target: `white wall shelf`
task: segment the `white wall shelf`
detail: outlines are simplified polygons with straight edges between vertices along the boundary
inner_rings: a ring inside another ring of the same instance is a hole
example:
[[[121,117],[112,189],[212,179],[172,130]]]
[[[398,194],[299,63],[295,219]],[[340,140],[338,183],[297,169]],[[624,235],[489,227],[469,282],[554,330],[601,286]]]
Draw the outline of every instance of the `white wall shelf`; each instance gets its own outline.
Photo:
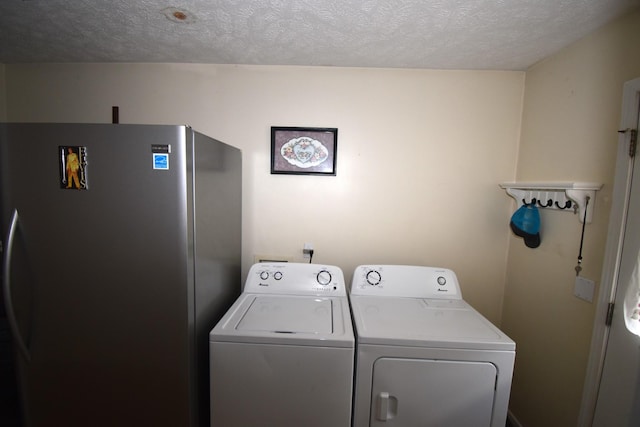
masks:
[[[596,183],[572,182],[509,182],[500,184],[501,188],[505,189],[508,194],[515,199],[519,207],[525,204],[530,204],[535,202],[538,207],[542,209],[547,209],[562,210],[577,213],[581,223],[585,217],[585,205],[586,207],[586,222],[589,223],[592,221],[596,192],[602,188],[602,184]]]

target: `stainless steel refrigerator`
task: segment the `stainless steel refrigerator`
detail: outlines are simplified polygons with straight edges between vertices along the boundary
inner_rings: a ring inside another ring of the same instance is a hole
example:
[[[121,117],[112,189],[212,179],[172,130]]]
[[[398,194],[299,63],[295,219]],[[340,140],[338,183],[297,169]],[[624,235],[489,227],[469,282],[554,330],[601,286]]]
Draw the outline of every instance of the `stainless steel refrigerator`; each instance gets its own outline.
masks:
[[[1,217],[3,229],[3,301],[12,336],[24,426],[155,426],[208,426],[208,333],[240,293],[241,209],[241,151],[201,134],[186,126],[104,124],[0,124]]]

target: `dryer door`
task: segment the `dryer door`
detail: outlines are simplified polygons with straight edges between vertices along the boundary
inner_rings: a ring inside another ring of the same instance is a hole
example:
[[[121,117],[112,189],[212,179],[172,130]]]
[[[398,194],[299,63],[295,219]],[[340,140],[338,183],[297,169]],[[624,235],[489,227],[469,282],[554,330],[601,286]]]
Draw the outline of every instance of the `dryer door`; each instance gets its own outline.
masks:
[[[419,359],[381,358],[374,363],[370,426],[435,427],[449,426],[464,427],[479,427],[491,425],[497,370],[496,366],[487,362],[477,362]]]

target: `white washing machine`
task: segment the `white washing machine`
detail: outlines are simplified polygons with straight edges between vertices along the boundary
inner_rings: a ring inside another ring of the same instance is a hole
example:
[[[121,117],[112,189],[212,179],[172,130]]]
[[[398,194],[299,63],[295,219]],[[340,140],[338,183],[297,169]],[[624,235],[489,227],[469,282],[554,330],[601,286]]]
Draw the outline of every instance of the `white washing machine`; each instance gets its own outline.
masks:
[[[215,427],[287,426],[350,427],[351,419],[355,341],[343,273],[338,267],[315,264],[287,263],[262,263],[253,265],[249,272],[243,293],[210,333],[210,367],[211,425]]]
[[[354,427],[376,426],[431,427],[505,427],[515,355],[515,343],[462,299],[460,287],[453,270],[414,266],[368,265],[356,267],[350,295],[357,340],[356,372],[354,394]]]

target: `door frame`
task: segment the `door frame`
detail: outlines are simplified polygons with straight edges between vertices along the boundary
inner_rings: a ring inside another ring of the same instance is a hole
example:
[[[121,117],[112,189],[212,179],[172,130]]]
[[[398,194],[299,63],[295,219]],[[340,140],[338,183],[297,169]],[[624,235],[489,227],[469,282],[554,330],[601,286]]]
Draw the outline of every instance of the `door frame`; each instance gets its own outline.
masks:
[[[604,363],[610,329],[606,324],[606,320],[609,304],[615,302],[619,272],[628,213],[634,158],[629,156],[629,148],[631,133],[624,130],[637,128],[639,114],[640,96],[640,78],[636,78],[625,83],[623,87],[623,95],[620,126],[619,130],[617,156],[612,199],[603,267],[594,321],[590,351],[578,423],[579,427],[587,427],[592,425]]]

